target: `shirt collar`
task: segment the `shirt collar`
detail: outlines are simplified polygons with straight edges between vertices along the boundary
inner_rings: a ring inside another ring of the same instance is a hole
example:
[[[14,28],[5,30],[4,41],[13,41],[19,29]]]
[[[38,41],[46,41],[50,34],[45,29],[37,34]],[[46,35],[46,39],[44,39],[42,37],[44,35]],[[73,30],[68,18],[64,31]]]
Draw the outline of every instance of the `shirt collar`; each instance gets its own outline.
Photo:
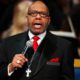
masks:
[[[46,31],[42,33],[38,35],[37,35],[41,40],[45,37],[46,33]],[[30,31],[28,33],[30,40],[33,38],[34,34]]]

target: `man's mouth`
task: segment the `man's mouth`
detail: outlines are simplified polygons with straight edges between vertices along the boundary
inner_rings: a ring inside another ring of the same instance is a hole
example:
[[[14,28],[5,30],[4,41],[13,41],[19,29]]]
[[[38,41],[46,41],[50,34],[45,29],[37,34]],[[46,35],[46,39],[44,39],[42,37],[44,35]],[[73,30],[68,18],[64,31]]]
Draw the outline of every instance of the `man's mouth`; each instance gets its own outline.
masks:
[[[42,24],[40,23],[35,23],[33,24],[35,28],[41,28],[42,26]]]

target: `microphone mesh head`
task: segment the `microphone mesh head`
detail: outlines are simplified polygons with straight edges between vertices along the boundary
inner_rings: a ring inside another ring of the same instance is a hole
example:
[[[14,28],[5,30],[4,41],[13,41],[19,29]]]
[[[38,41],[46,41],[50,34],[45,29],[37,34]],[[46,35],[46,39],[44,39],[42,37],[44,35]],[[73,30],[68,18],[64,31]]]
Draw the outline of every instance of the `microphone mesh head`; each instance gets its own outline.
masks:
[[[31,40],[30,40],[26,42],[27,47],[32,47],[33,44],[32,44]]]

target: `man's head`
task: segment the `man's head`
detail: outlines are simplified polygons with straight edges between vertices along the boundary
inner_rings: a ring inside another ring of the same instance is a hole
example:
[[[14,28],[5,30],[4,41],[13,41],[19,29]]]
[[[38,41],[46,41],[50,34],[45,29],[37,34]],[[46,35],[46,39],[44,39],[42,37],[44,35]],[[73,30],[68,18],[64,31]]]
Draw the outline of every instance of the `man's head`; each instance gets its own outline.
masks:
[[[47,6],[41,1],[36,1],[33,3],[32,4],[29,8],[28,11],[28,21],[29,29],[32,33],[37,34],[43,33],[47,28],[50,22],[49,12]]]

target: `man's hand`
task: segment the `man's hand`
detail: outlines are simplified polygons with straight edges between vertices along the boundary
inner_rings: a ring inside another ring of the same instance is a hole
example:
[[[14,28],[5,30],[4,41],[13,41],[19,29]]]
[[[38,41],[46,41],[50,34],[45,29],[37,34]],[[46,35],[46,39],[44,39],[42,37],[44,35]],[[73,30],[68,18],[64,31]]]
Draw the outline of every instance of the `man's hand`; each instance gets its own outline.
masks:
[[[23,64],[29,60],[23,55],[25,54],[16,54],[13,58],[12,62],[10,63],[8,67],[9,69],[9,73],[13,71],[17,68],[22,68],[23,65],[25,65]]]

